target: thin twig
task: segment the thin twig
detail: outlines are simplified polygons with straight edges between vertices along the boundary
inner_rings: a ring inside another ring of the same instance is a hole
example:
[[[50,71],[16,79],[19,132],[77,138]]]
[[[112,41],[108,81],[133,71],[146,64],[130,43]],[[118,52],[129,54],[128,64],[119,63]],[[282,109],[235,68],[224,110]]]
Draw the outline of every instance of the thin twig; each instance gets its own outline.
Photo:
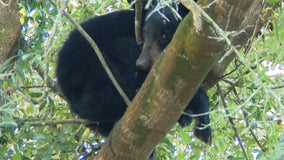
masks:
[[[26,122],[23,124],[30,126],[42,126],[51,125],[66,124],[86,124],[84,125],[94,123],[96,124],[97,123],[98,125],[98,122],[92,122],[84,119],[80,119],[74,118],[74,119],[58,120],[45,121],[39,122]]]
[[[10,2],[6,3],[5,3],[1,0],[0,0],[0,4],[4,6],[9,6],[11,4],[11,0],[8,1]]]
[[[241,110],[243,114],[245,123],[246,123],[246,127],[249,127],[249,130],[251,134],[260,148],[261,148],[262,151],[264,151],[264,149],[262,145],[261,145],[259,140],[258,140],[251,127],[248,126],[250,126],[249,122],[247,118],[247,114],[243,108],[242,106],[241,109]],[[232,90],[235,95],[237,99],[237,104],[240,105],[241,105],[241,101],[237,93],[237,91],[235,87],[236,86],[232,86]]]
[[[241,146],[242,151],[246,159],[248,160],[248,157],[243,145],[241,138],[235,125],[233,119],[230,115],[229,110],[228,112],[228,108],[223,95],[220,87],[219,83],[216,84],[217,90],[221,98],[221,100],[223,104],[226,114],[228,117],[229,123],[230,123],[232,127],[236,137],[238,141],[240,146]]]
[[[54,80],[48,75],[46,77],[46,81],[44,81],[46,84],[52,91],[56,92],[60,91],[59,90]],[[44,77],[45,72],[44,74],[44,69],[41,67],[39,63],[36,62],[32,64],[32,67],[38,74],[42,79],[43,81],[45,78],[44,79],[45,75]]]
[[[46,86],[42,85],[37,85],[33,86],[20,86],[20,88],[25,89],[38,88],[44,88]]]
[[[107,74],[112,82],[116,89],[120,94],[127,106],[129,106],[131,102],[128,97],[119,84],[115,78],[113,74],[103,56],[98,46],[94,41],[88,34],[81,26],[81,25],[74,20],[72,16],[63,10],[62,9],[63,14],[66,18],[70,20],[75,27],[89,43],[95,52]],[[51,1],[49,2],[56,6],[56,5],[52,0],[48,0]]]
[[[141,35],[142,28],[141,30],[142,26],[142,15],[143,5],[141,0],[136,0],[135,5],[135,31],[136,41],[139,46],[140,46],[143,44],[142,33]]]
[[[88,35],[88,34],[80,25],[80,24],[75,21],[68,13],[64,12],[64,15],[73,23],[76,28],[86,39],[90,44],[94,50],[100,61],[102,65],[109,77],[112,82],[117,90],[120,94],[123,99],[127,105],[128,106],[129,106],[131,102],[128,98],[126,94],[121,87],[115,78],[107,63],[104,58],[99,48],[92,38]]]

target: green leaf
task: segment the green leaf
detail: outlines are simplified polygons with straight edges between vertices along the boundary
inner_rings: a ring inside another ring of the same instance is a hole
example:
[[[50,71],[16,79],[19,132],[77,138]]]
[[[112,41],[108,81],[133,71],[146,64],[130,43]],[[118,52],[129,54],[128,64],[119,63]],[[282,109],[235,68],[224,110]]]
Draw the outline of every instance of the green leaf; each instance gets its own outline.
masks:
[[[17,127],[18,125],[16,122],[12,121],[2,121],[4,122],[0,122],[0,128],[7,127]]]

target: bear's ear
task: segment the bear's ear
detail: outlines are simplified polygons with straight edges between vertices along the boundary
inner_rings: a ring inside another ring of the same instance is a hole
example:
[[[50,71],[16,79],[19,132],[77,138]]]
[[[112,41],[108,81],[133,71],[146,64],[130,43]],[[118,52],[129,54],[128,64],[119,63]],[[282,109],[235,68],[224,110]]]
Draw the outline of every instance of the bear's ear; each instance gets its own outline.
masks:
[[[184,17],[188,14],[189,10],[180,2],[179,1],[178,7],[179,11],[178,11],[181,16]],[[194,0],[196,2],[199,0]]]
[[[187,14],[189,11],[182,3],[179,3],[178,6],[178,12],[180,15],[180,16],[184,18]]]

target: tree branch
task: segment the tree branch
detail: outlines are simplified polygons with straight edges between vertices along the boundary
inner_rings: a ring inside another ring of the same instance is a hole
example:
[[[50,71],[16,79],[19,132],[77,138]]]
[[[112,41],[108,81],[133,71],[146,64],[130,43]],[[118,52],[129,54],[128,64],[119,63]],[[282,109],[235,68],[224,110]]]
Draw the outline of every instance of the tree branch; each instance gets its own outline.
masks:
[[[193,25],[193,21],[191,13],[187,15],[180,25],[171,42],[162,55],[154,65],[143,85],[125,114],[112,131],[106,143],[97,158],[100,159],[123,159],[125,160],[138,158],[141,159],[147,159],[156,145],[166,134],[176,122],[184,109],[191,99],[195,92],[214,65],[216,65],[218,61],[226,52],[231,51],[232,46],[240,46],[245,43],[253,32],[247,29],[247,25],[255,24],[260,13],[261,7],[258,0],[245,1],[243,0],[238,1],[232,0],[220,0],[205,9],[209,16],[222,28],[227,28],[222,32],[212,29],[212,23],[203,22],[202,31],[197,33]],[[205,0],[200,2],[205,6],[211,2],[211,0]],[[241,33],[235,35],[225,33]],[[231,43],[224,42],[229,39]],[[239,32],[244,30],[247,32]],[[221,38],[219,37],[221,32]]]
[[[141,30],[142,24],[142,15],[143,5],[141,0],[136,0],[135,5],[135,31],[136,41],[139,46],[142,46],[143,42],[142,33],[141,35],[142,28]]]
[[[117,90],[120,94],[123,99],[127,105],[128,106],[129,106],[131,102],[124,91],[123,90],[120,86],[119,84],[112,73],[103,56],[99,48],[95,42],[94,41],[80,25],[80,24],[77,23],[68,13],[64,12],[64,15],[73,23],[76,28],[86,39],[90,44],[91,46],[94,50],[107,74]]]
[[[91,122],[87,120],[83,119],[79,119],[73,118],[75,119],[58,120],[45,121],[37,122],[24,122],[25,125],[34,126],[42,126],[51,125],[66,124],[83,124],[85,125],[93,123],[99,123],[97,122]]]

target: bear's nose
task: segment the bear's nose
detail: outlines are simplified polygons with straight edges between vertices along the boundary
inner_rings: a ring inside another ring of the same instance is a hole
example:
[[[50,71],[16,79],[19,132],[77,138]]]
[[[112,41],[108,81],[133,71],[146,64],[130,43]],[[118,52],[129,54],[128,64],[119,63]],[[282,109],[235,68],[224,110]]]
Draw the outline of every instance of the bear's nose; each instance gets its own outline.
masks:
[[[139,57],[136,62],[136,66],[145,71],[149,70],[150,68],[150,64],[149,60],[144,59],[146,58],[141,58]]]

